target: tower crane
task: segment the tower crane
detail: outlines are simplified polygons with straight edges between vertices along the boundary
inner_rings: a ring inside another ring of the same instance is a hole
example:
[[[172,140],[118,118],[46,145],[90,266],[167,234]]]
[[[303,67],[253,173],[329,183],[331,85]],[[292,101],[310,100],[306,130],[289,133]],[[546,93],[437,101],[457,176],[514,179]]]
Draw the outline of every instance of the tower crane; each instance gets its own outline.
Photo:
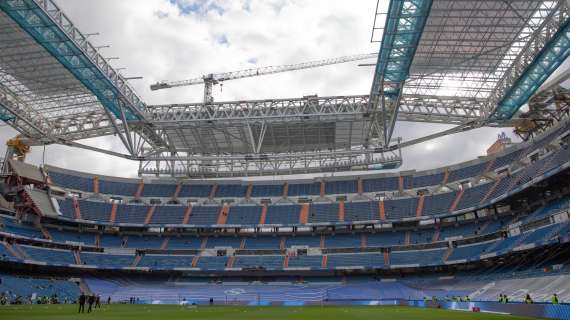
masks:
[[[237,71],[203,75],[204,76],[187,80],[175,81],[162,81],[150,86],[152,91],[200,84],[204,84],[204,103],[208,104],[213,102],[212,89],[214,85],[222,83],[224,81],[266,75],[298,70],[306,69],[355,61],[363,60],[377,57],[378,53],[371,53],[367,54],[359,54],[306,62],[302,63],[277,66],[269,66],[257,68],[247,69]]]

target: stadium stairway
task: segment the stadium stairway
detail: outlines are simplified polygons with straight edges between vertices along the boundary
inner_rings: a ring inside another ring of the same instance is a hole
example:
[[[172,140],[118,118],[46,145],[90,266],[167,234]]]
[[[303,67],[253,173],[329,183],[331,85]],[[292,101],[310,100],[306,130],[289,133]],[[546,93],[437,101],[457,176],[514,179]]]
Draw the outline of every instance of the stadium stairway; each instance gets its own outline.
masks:
[[[170,238],[171,237],[165,237],[162,242],[160,248],[161,250],[165,250],[168,249],[168,245]]]
[[[307,224],[308,222],[310,205],[308,204],[303,204],[300,211],[299,216],[299,223],[302,224]]]
[[[6,242],[3,242],[3,244],[6,249],[11,255],[17,259],[21,260],[25,260],[25,258],[19,251],[15,250],[11,244]]]
[[[12,244],[11,247],[16,254],[15,256],[23,260],[34,260],[25,252],[26,251],[22,248],[17,244]],[[8,250],[10,250],[9,248]]]
[[[416,217],[418,218],[422,216],[423,212],[425,197],[423,194],[421,194],[418,199],[418,202],[416,208]]]
[[[464,193],[465,189],[462,188],[457,194],[449,210],[449,212],[454,212],[457,207]]]
[[[261,225],[265,224],[267,215],[267,205],[263,205],[262,208],[261,216],[260,217],[259,224]]]
[[[493,194],[495,190],[500,183],[502,179],[503,178],[499,176],[495,182],[488,191],[485,195],[479,202],[479,204],[485,203],[489,197]]]
[[[79,252],[75,250],[73,251],[72,251],[74,258],[75,264],[78,265],[82,265],[82,264]]]
[[[189,204],[185,211],[183,219],[182,224],[188,224],[190,218],[192,213],[192,206]]]
[[[449,246],[449,247],[442,260],[444,264],[446,263],[448,259],[452,254],[454,250],[454,247],[453,246]]]

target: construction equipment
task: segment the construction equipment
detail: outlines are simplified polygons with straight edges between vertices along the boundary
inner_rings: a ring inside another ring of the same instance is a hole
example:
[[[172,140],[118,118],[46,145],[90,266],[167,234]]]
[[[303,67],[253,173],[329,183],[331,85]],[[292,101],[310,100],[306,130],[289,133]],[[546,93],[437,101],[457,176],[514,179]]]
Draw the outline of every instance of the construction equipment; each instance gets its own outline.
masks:
[[[6,143],[8,148],[7,149],[8,153],[12,152],[11,153],[11,157],[16,160],[24,161],[26,156],[30,151],[30,146],[19,137],[14,137],[16,138],[9,139]]]
[[[344,63],[354,61],[376,58],[378,53],[371,53],[369,54],[362,54],[345,56],[301,63],[276,66],[269,66],[258,68],[246,69],[237,71],[220,73],[204,75],[204,76],[187,80],[169,82],[165,81],[159,82],[150,86],[153,91],[157,90],[201,84],[204,83],[204,103],[208,104],[213,102],[212,91],[213,86],[224,81],[266,75],[298,70],[313,68],[324,66]]]

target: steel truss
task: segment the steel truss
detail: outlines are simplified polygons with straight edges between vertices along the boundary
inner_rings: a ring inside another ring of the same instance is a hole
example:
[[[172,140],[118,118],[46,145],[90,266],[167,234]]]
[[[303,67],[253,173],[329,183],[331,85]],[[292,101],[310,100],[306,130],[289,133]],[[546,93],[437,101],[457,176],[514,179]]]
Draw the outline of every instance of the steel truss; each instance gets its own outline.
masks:
[[[33,144],[59,143],[140,161],[139,174],[221,177],[377,169],[397,167],[401,161],[400,148],[441,136],[484,126],[505,126],[511,124],[509,118],[519,105],[562,60],[567,52],[568,5],[565,0],[550,1],[522,0],[503,1],[497,0],[391,0],[370,95],[326,97],[309,96],[301,98],[151,106],[144,104],[120,74],[98,53],[96,49],[51,0],[0,0],[0,119],[11,125]],[[411,141],[391,143],[395,120],[457,125],[452,129]],[[77,140],[116,134],[126,148],[126,154],[81,144]],[[549,107],[531,108],[553,117],[551,110],[550,95],[561,90],[557,89],[531,101]],[[504,104],[509,106],[508,113],[499,110]],[[506,100],[519,102],[500,104]],[[504,116],[491,118],[494,113]]]
[[[528,82],[524,79],[524,73],[542,50],[550,45],[556,33],[568,19],[568,7],[567,0],[548,1],[525,0],[509,1],[487,0],[472,1],[450,0],[434,0],[410,69],[410,76],[405,83],[404,94],[439,95],[479,98],[486,100],[482,116],[490,121],[502,121],[510,119],[526,99],[517,99],[517,104],[509,104],[510,108],[507,114],[499,109],[503,116],[490,118],[502,101],[510,100],[511,88],[520,93],[516,86],[517,81]],[[533,85],[524,88],[527,99],[538,87]],[[548,77],[555,68],[546,68],[540,77]],[[560,63],[563,58],[550,56],[551,60]]]

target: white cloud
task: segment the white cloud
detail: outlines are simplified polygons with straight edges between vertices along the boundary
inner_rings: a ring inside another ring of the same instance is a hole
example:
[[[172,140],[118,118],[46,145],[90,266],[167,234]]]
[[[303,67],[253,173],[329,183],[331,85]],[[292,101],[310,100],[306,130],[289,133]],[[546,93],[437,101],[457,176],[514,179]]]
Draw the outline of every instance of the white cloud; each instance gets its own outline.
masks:
[[[232,71],[257,66],[286,64],[359,53],[376,52],[379,44],[369,43],[376,0],[345,1],[341,0],[147,0],[105,0],[91,1],[57,0],[59,5],[84,33],[100,32],[92,41],[97,45],[112,45],[104,51],[106,56],[120,56],[120,60],[112,62],[114,66],[128,68],[122,73],[128,76],[143,76],[144,80],[132,81],[133,85],[145,101],[151,104],[194,102],[202,99],[202,87],[198,86],[151,92],[149,85],[161,80],[182,80],[214,72]],[[357,67],[356,62],[340,65],[228,82],[214,90],[215,100],[221,100],[299,97],[312,94],[326,95],[366,94],[370,91],[373,68]],[[482,129],[475,132],[439,139],[434,150],[427,150],[423,147],[415,147],[405,151],[405,168],[425,169],[471,159],[479,155],[494,141],[499,130]],[[135,176],[138,163],[75,149],[49,145],[46,159],[48,163],[69,168],[121,176]],[[440,130],[441,126],[399,123],[395,135],[406,139],[435,130]],[[121,148],[118,138],[98,138],[89,143],[116,148]],[[37,163],[41,161],[41,149],[35,148],[31,160]],[[1,135],[5,140],[16,134],[12,131],[2,128]]]

